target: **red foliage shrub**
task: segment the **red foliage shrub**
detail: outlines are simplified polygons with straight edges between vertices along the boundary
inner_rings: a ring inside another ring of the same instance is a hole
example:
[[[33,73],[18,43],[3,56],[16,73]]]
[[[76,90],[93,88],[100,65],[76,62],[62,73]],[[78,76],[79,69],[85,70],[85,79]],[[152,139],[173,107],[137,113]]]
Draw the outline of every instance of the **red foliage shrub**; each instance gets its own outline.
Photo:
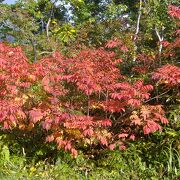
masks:
[[[68,82],[73,82],[77,85],[78,89],[86,93],[84,94],[90,95],[95,92],[106,91],[104,90],[110,89],[110,88],[118,79],[123,77],[119,74],[119,70],[116,66],[116,63],[119,63],[119,61],[115,59],[115,53],[106,51],[105,50],[101,48],[102,49],[93,50],[89,50],[83,51],[72,59],[70,60],[69,65],[70,65],[69,69],[69,73],[67,77],[66,78]]]
[[[169,15],[176,18],[180,19],[180,8],[172,5],[169,5],[168,10]]]
[[[160,84],[164,84],[168,86],[172,86],[177,85],[180,83],[180,68],[172,65],[167,64],[156,70],[156,72],[154,72],[152,77],[154,78],[152,79],[158,79]]]
[[[1,130],[11,132],[15,129],[24,132],[30,132],[37,128],[36,132],[41,131],[45,132],[46,137],[43,141],[50,142],[55,142],[58,148],[62,148],[67,151],[71,152],[75,156],[77,156],[77,147],[83,144],[94,145],[100,144],[110,149],[114,149],[117,145],[123,151],[125,148],[122,138],[127,138],[134,141],[137,134],[144,131],[145,135],[162,129],[158,122],[165,124],[169,122],[163,117],[164,113],[160,106],[153,106],[143,105],[150,96],[149,92],[154,89],[152,85],[144,85],[144,81],[140,80],[130,84],[120,73],[116,65],[121,62],[113,52],[107,51],[102,48],[93,50],[88,50],[84,51],[70,59],[68,59],[57,52],[51,57],[42,59],[34,64],[30,64],[20,48],[12,48],[1,43],[0,47],[0,122]],[[110,120],[114,114],[125,113],[129,112],[134,114],[114,123]],[[112,127],[117,123],[121,125],[116,127],[116,132]],[[159,77],[157,74],[155,77]]]

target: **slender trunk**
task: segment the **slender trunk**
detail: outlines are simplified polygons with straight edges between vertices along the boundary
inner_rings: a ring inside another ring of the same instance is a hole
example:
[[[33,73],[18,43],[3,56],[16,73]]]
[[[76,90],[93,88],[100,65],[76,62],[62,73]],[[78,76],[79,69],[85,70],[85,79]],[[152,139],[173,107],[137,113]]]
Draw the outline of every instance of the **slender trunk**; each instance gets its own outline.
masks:
[[[44,32],[44,21],[42,17],[41,20],[41,32]]]
[[[51,16],[48,20],[46,27],[46,35],[48,42],[49,40],[49,27],[51,20]]]
[[[162,50],[163,46],[162,47],[162,42],[164,38],[163,39],[163,35],[161,36],[157,28],[158,27],[155,27],[155,31],[157,36],[159,40],[159,44],[160,42],[159,47],[159,51],[158,52],[159,58],[160,62],[159,60],[160,66],[162,64],[161,59]],[[162,30],[163,32],[163,29]]]
[[[137,21],[136,28],[136,32],[135,32],[133,40],[134,42],[135,55],[134,56],[133,61],[136,61],[137,47],[136,43],[138,36],[140,28],[140,23],[142,12],[142,0],[140,0],[139,3],[139,9]]]
[[[22,150],[23,156],[26,156],[25,150],[23,146]]]
[[[49,28],[51,20],[53,13],[54,8],[52,7],[50,14],[50,16],[46,25],[46,33],[47,39],[49,42]]]
[[[37,61],[37,53],[36,44],[36,40],[35,40],[31,38],[30,37],[30,41],[33,48],[33,49],[34,62]]]
[[[137,22],[135,35],[138,35],[140,27],[140,21],[142,13],[141,10],[142,12],[142,0],[140,0],[139,9],[138,17]]]

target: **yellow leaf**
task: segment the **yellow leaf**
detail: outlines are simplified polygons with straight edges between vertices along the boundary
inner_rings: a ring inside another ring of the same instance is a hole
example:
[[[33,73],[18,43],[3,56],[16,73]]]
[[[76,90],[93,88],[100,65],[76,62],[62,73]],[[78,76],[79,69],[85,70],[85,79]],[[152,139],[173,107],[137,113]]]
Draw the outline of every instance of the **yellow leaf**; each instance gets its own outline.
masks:
[[[36,170],[36,168],[35,167],[31,167],[30,170],[31,172],[35,172]]]
[[[77,31],[75,29],[71,29],[70,32],[75,33]]]

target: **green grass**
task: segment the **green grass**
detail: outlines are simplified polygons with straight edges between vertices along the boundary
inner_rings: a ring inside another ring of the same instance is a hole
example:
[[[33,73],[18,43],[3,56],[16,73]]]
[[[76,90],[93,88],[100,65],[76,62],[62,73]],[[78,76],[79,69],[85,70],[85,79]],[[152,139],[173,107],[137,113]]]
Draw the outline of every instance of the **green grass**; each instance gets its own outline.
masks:
[[[172,147],[172,142],[161,151],[155,153],[153,159],[149,148],[146,153],[142,147],[143,145],[139,143],[130,146],[128,150],[122,152],[118,151],[111,152],[107,151],[95,158],[88,158],[81,154],[79,155],[77,159],[73,159],[70,155],[65,153],[61,153],[58,158],[54,164],[50,164],[47,160],[41,161],[36,163],[26,157],[14,156],[10,155],[6,146],[2,152],[1,150],[0,173],[0,180],[39,180],[41,179],[46,180],[64,180],[69,179],[86,180],[84,179],[93,180],[122,180],[160,180],[158,179],[167,180],[175,180],[180,178],[180,154],[176,149]]]

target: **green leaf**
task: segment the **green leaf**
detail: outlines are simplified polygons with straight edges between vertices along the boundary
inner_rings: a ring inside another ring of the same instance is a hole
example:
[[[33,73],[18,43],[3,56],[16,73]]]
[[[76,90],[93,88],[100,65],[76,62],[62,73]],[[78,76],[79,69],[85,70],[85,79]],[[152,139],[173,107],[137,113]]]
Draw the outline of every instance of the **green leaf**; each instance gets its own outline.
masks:
[[[4,145],[1,152],[1,156],[3,157],[4,161],[9,161],[10,159],[10,154],[8,146]]]

